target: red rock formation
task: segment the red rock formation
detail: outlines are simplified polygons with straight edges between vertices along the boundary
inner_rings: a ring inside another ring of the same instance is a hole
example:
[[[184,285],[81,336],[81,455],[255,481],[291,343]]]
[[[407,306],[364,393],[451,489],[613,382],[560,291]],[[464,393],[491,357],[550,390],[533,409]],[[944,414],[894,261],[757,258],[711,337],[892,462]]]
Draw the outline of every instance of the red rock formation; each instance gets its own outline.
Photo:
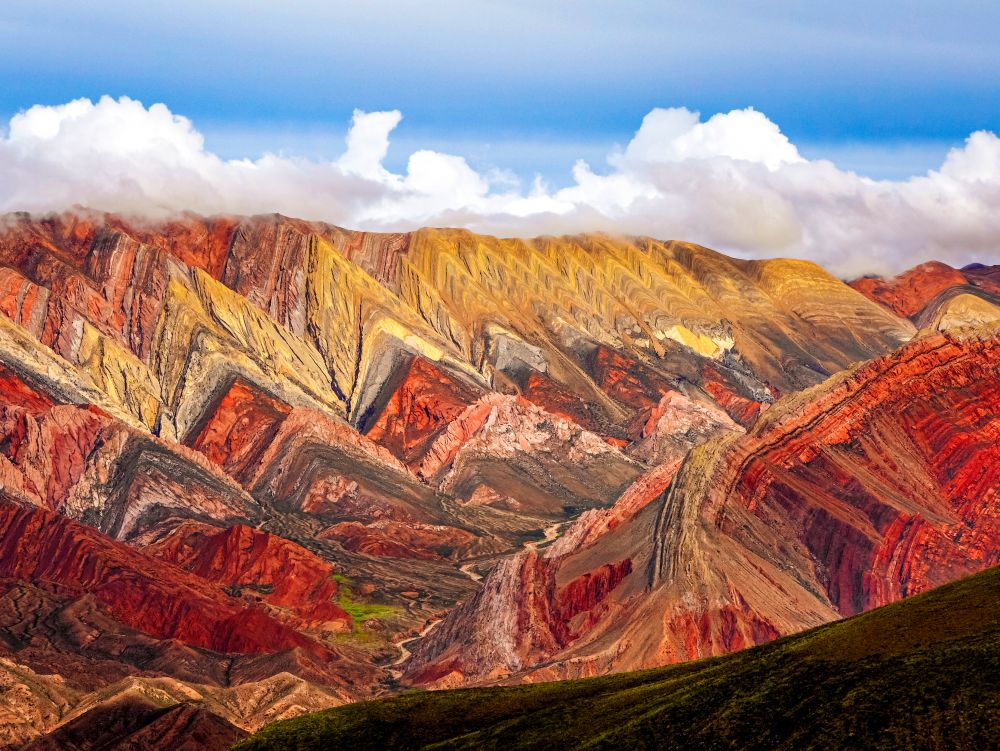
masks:
[[[26,214],[13,215],[14,221],[7,222],[0,232],[0,257],[12,265],[23,266],[35,248],[41,248],[49,251],[71,264],[81,265],[97,234],[104,226],[103,216],[95,212],[75,211],[57,215],[50,215],[42,217],[32,217]]]
[[[990,515],[974,505],[992,497],[991,453],[993,401],[970,388],[963,399],[942,379],[924,411],[895,407],[896,422],[884,415],[813,457],[794,429],[773,429],[777,449],[730,436],[746,426],[757,437],[776,425],[763,405],[899,344],[916,330],[813,265],[790,261],[739,261],[694,245],[596,236],[503,241],[466,232],[364,233],[283,217],[178,217],[156,222],[80,210],[50,217],[9,216],[0,225],[0,493],[85,523],[115,539],[43,511],[6,509],[0,521],[0,648],[43,674],[64,673],[92,691],[140,673],[174,676],[193,685],[257,683],[287,672],[334,687],[335,701],[357,698],[379,682],[392,645],[478,588],[469,565],[483,571],[542,527],[549,533],[591,506],[560,539],[501,561],[463,612],[477,624],[467,642],[458,621],[442,624],[412,666],[445,681],[493,679],[552,657],[548,675],[582,674],[724,651],[912,591],[993,554],[984,537]],[[396,606],[391,617],[352,624],[337,604],[332,570],[349,572],[356,592]],[[905,506],[898,498],[931,498],[951,482],[973,510]],[[682,455],[706,440],[721,446],[719,464],[689,458],[668,490]],[[966,269],[963,284],[984,300],[993,277],[984,269]],[[351,625],[366,632],[361,646],[323,636]],[[721,468],[740,465],[736,446],[754,446],[743,480]],[[285,691],[271,684],[246,691],[268,696]],[[938,467],[919,458],[932,451],[948,460]],[[301,704],[283,694],[288,713]],[[683,557],[675,569],[663,551]]]
[[[419,483],[407,467],[388,450],[361,435],[352,427],[335,421],[313,410],[295,409],[285,419],[246,483],[256,496],[278,504],[284,509],[294,509],[332,519],[359,519],[367,521],[390,518],[432,522],[441,517],[433,502],[433,491]]]
[[[298,647],[317,655],[324,655],[322,646],[273,619],[264,612],[228,597],[209,583],[173,565],[146,556],[128,546],[112,540],[86,526],[55,514],[2,502],[0,508],[0,576],[45,585],[55,585],[91,595],[118,621],[156,636],[174,638],[188,644],[222,652],[268,653]]]
[[[118,537],[130,537],[148,522],[167,516],[212,516],[220,520],[244,520],[256,514],[253,501],[235,484],[199,454],[177,444],[169,445],[119,422],[93,406],[59,404],[43,407],[43,396],[24,396],[27,386],[18,378],[9,377],[10,397],[0,397],[29,403],[28,407],[0,405],[0,487],[9,497],[77,517],[83,517],[101,530]]]
[[[565,629],[561,642],[568,645],[579,633],[587,630],[600,619],[602,612],[594,611],[605,599],[632,571],[632,561],[627,558],[616,562],[606,564],[591,572],[587,572],[571,580],[555,593],[555,609],[553,622]]]
[[[0,403],[23,408],[34,413],[42,412],[53,406],[54,402],[46,395],[28,385],[19,375],[0,362]],[[5,452],[10,450],[9,444]]]
[[[727,414],[708,399],[696,401],[678,391],[668,391],[656,406],[637,415],[642,419],[641,428],[635,429],[637,440],[627,451],[628,455],[652,466],[668,463],[677,464],[689,450],[711,438],[731,432],[740,432],[741,428]]]
[[[577,552],[596,542],[616,528],[628,522],[648,505],[657,499],[667,489],[681,464],[681,457],[658,465],[639,477],[616,501],[612,507],[605,509],[591,509],[585,512],[550,546],[545,551],[545,558],[557,558]]]
[[[159,222],[128,223],[120,218],[112,217],[110,223],[143,243],[157,247],[173,256],[189,266],[202,269],[217,279],[221,278],[233,237],[239,221],[231,217],[202,217],[192,214],[185,214]]]
[[[368,438],[385,447],[402,460],[409,463],[418,461],[440,431],[463,411],[467,405],[477,399],[481,393],[451,377],[423,358],[416,356],[400,374],[401,380],[394,389],[387,389],[390,393],[376,420],[365,432]]]
[[[596,348],[592,358],[592,370],[596,383],[613,399],[636,410],[653,409],[663,395],[674,388],[674,384],[664,376],[640,362],[603,345]]]
[[[606,600],[632,570],[632,560],[626,559],[604,565],[560,585],[557,579],[557,567],[533,550],[527,550],[515,556],[501,561],[487,579],[482,590],[474,600],[461,605],[418,646],[423,649],[425,643],[455,643],[462,639],[464,627],[491,633],[488,640],[445,651],[432,662],[411,662],[407,677],[413,683],[443,688],[462,683],[470,671],[470,663],[478,662],[486,668],[476,677],[501,678],[508,671],[526,667],[540,654],[554,654],[572,642],[607,612]]]
[[[395,290],[398,286],[399,260],[407,255],[411,238],[409,233],[333,232],[326,234],[345,257],[356,263],[375,279]]]
[[[457,610],[414,649],[407,675],[415,681],[438,685],[488,681],[527,670],[532,680],[637,668],[727,652],[914,594],[1000,562],[1000,336],[995,329],[928,335],[892,354],[835,377],[819,386],[776,402],[745,435],[735,433],[706,443],[689,454],[665,493],[615,525],[613,512],[593,512],[581,518],[540,560],[522,556],[518,567],[499,566],[488,576],[480,595]],[[595,615],[565,623],[557,593],[568,587],[589,587],[581,577],[608,578],[608,566],[628,558],[632,569],[607,593]],[[499,619],[504,608],[518,613],[515,619]],[[485,642],[507,644],[501,651]]]
[[[895,277],[888,279],[877,277],[863,277],[850,282],[850,286],[901,317],[912,318],[932,299],[941,292],[953,286],[967,284],[967,279],[963,273],[943,263],[932,261],[915,267]]]
[[[7,493],[51,509],[61,509],[71,490],[80,481],[87,469],[88,462],[99,443],[109,438],[115,429],[113,420],[92,410],[66,405],[42,407],[41,398],[36,395],[28,398],[34,409],[0,405],[0,471]],[[23,402],[25,386],[18,378],[7,380],[12,387],[9,398]]]
[[[273,440],[284,419],[292,409],[288,406],[264,393],[259,388],[235,380],[231,387],[225,392],[215,408],[208,411],[199,430],[188,443],[237,480],[245,482],[257,469],[263,453]]]
[[[350,629],[350,616],[334,602],[338,587],[332,576],[332,565],[300,546],[286,539],[242,525],[235,525],[224,530],[194,522],[186,522],[176,528],[164,539],[146,548],[147,553],[176,565],[206,580],[224,585],[233,585],[261,593],[263,600],[272,605],[290,610],[304,620],[314,625],[320,624],[327,629],[345,631]]]
[[[700,385],[726,412],[732,419],[745,427],[752,425],[762,410],[766,409],[770,403],[755,400],[742,395],[736,391],[728,379],[712,363],[706,363],[703,372],[704,379]],[[777,390],[771,389],[771,396],[777,396]]]
[[[337,540],[348,550],[372,556],[432,560],[442,560],[456,557],[471,545],[477,537],[470,532],[452,527],[411,522],[399,522],[387,520],[380,520],[366,525],[356,522],[341,522],[328,527],[319,534],[320,538]]]

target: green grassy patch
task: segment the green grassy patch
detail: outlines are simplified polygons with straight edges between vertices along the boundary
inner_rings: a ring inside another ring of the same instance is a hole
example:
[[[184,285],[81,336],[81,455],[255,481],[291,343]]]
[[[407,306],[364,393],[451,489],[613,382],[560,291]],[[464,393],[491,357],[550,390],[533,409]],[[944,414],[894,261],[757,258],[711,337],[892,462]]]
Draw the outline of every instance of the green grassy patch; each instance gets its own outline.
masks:
[[[393,617],[400,612],[400,608],[392,605],[358,602],[353,599],[353,592],[349,578],[340,574],[334,574],[332,578],[339,583],[339,606],[352,617],[353,635],[364,634],[363,623],[370,620],[381,620]]]

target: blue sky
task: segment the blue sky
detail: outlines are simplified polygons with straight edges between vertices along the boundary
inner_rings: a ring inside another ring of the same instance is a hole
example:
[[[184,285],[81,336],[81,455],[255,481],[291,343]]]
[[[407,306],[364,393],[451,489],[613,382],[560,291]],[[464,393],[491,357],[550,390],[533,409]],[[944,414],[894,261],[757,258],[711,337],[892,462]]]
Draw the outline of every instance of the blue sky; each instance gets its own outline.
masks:
[[[34,104],[59,104],[80,96],[127,95],[148,104],[160,102],[193,120],[212,150],[224,157],[256,157],[265,150],[329,159],[340,153],[353,108],[403,111],[385,164],[398,169],[417,145],[464,155],[475,168],[505,167],[525,176],[537,171],[556,184],[569,181],[569,169],[578,157],[598,164],[613,143],[625,144],[651,108],[682,106],[708,115],[750,105],[768,115],[809,159],[824,157],[874,177],[901,178],[939,166],[946,151],[976,129],[1000,130],[1000,2],[947,2],[718,2],[710,3],[481,1],[447,2],[305,2],[270,0],[149,0],[145,2],[5,0],[0,16],[0,113],[9,116]]]
[[[637,2],[633,0],[472,0],[436,2],[425,0],[176,0],[114,1],[5,0],[0,6],[0,212],[61,210],[76,205],[142,215],[280,212],[357,229],[405,230],[423,226],[460,226],[490,234],[525,235],[598,231],[690,240],[742,257],[812,258],[842,276],[900,271],[923,261],[1000,263],[1000,3],[968,0]]]

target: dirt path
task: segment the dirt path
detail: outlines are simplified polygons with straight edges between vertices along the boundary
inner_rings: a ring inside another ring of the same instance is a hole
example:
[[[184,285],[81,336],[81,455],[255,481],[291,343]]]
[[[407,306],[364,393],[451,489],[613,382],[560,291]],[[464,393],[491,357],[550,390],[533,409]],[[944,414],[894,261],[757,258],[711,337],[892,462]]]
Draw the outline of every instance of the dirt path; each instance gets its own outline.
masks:
[[[396,642],[394,644],[401,652],[400,657],[390,665],[389,672],[392,677],[398,680],[404,672],[394,667],[400,665],[404,662],[411,656],[411,652],[406,646],[421,639],[431,632],[443,619],[436,619],[429,622],[418,635],[406,638]]]
[[[560,534],[563,528],[571,524],[573,520],[556,522],[543,529],[543,538],[538,540],[523,542],[523,548],[536,551],[540,547],[549,543],[556,539]],[[482,581],[483,576],[472,568],[480,561],[474,560],[460,565],[458,569],[472,580],[477,582]],[[488,558],[484,560],[496,560]]]
[[[472,566],[475,566],[475,561],[464,564],[459,567],[459,570],[474,581],[480,581],[483,579],[482,575],[472,570]]]
[[[552,524],[544,529],[544,537],[540,540],[524,542],[523,548],[536,551],[540,546],[548,543],[554,540],[559,536],[561,528],[571,522],[562,521]]]

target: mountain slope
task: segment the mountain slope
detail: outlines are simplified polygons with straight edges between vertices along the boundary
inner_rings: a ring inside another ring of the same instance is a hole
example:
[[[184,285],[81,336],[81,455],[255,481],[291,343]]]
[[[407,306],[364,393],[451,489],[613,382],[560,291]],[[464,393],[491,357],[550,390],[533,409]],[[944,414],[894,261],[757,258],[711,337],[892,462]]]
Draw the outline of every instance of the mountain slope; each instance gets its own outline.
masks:
[[[279,216],[205,218],[190,214],[155,222],[80,210],[51,216],[9,215],[0,224],[0,362],[19,414],[9,417],[12,450],[0,466],[9,493],[24,502],[58,510],[135,544],[154,542],[188,521],[262,526],[337,564],[399,617],[375,636],[386,645],[471,594],[475,584],[458,568],[470,559],[485,566],[587,508],[607,506],[663,454],[654,444],[673,440],[650,427],[670,394],[682,394],[681,411],[721,411],[746,426],[779,394],[807,386],[852,363],[887,351],[913,335],[913,324],[892,315],[814,265],[795,261],[739,261],[691,244],[606,236],[505,240],[445,229],[398,234],[363,233]],[[402,524],[428,532],[399,546],[388,531]],[[489,404],[487,422],[463,431],[470,409]],[[26,388],[43,402],[20,404]]]
[[[267,719],[399,690],[400,678],[425,684],[598,672],[628,667],[652,641],[623,648],[606,624],[629,622],[650,575],[651,555],[675,529],[655,531],[667,489],[687,452],[704,444],[736,446],[788,398],[862,361],[885,356],[916,335],[915,322],[892,313],[812,264],[793,260],[741,261],[689,243],[607,235],[502,239],[442,228],[390,234],[357,232],[281,216],[130,218],[81,210],[46,216],[8,215],[0,221],[0,549],[0,646],[31,721],[17,730],[20,741],[53,729],[127,681],[176,681],[173,704],[230,691],[211,712],[244,731]],[[773,591],[753,584],[695,614],[680,633],[704,632],[711,643],[656,644],[647,657],[655,662],[735,648],[834,617],[840,603],[810,600],[791,585],[806,617],[791,617]],[[921,429],[962,466],[962,489],[986,494],[994,480],[962,457],[994,439],[989,415],[972,416],[967,401],[942,405],[944,426],[924,415]],[[904,561],[908,588],[929,585],[968,572],[974,552],[984,561],[995,551],[973,542],[992,516],[983,512],[961,544],[929,546],[893,530],[914,551],[936,550],[929,574]],[[774,576],[826,592],[822,555],[809,553]],[[990,308],[959,296],[940,306],[940,324],[990,317]],[[450,650],[465,632],[480,646],[491,632],[501,657],[468,649],[469,665],[454,664]],[[876,528],[898,508],[878,503],[871,522]],[[929,502],[932,524],[959,514]],[[789,530],[770,527],[759,542],[764,548]],[[841,475],[823,470],[813,485],[838,484]],[[859,588],[848,572],[837,577],[843,591]],[[428,631],[462,601],[458,615]],[[795,516],[767,502],[772,517]],[[881,602],[861,588],[862,606]],[[472,608],[478,628],[460,621]],[[689,464],[677,482],[698,476]]]
[[[343,707],[270,725],[234,747],[236,751],[303,751],[347,745],[361,749],[403,748],[532,749],[636,748],[743,749],[983,749],[1000,745],[1000,569],[994,569],[843,621],[728,656],[659,669],[592,679],[524,686],[421,693]]]
[[[535,680],[596,675],[721,654],[872,608],[1000,562],[1000,330],[993,328],[928,335],[891,354],[839,374],[820,385],[778,401],[746,433],[732,432],[693,448],[660,496],[648,495],[602,531],[582,531],[594,518],[580,518],[562,540],[540,553],[529,550],[493,569],[478,594],[451,612],[444,622],[414,647],[404,675],[411,684],[444,687],[501,680],[510,675]]]
[[[849,282],[850,286],[897,315],[908,318],[916,323],[919,328],[930,326],[939,329],[960,325],[967,325],[996,320],[1000,315],[1000,267],[971,264],[959,270],[942,263],[932,261],[917,266],[889,279],[878,277],[864,277]],[[943,306],[953,308],[950,312],[942,311]],[[963,298],[956,304],[952,301],[957,297]]]

